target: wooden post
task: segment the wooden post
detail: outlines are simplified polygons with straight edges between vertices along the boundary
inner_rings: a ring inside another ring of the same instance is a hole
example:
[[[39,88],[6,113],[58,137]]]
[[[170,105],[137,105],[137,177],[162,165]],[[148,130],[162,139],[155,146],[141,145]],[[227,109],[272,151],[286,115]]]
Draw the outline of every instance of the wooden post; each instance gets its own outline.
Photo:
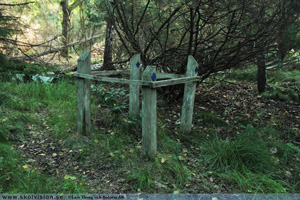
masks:
[[[196,82],[187,82],[189,83],[185,83],[184,93],[182,111],[180,128],[181,132],[190,132],[192,127],[193,110],[194,104],[195,95],[196,87]],[[193,77],[197,76],[198,70],[198,65],[197,61],[192,57],[194,56],[189,56],[188,59],[186,77]]]
[[[157,101],[157,92],[155,88],[151,88],[143,85],[142,90],[142,146],[143,154],[144,154],[149,158],[154,158],[156,154],[157,150],[157,139],[156,132],[157,126],[156,128],[157,113],[156,115],[157,104],[156,99]],[[142,78],[145,81],[153,81],[153,83],[156,79],[156,67],[154,66],[147,66],[143,73]]]
[[[139,113],[139,84],[137,83],[131,83],[130,86],[129,106],[129,114],[134,117],[138,117]],[[139,54],[135,54],[130,60],[130,80],[140,80],[140,71],[141,65],[140,60],[140,56]]]
[[[79,78],[78,80],[77,97],[77,130],[79,134],[83,135],[87,135],[90,133],[91,121],[91,110],[90,101],[91,95],[90,80],[86,79]],[[90,74],[91,57],[90,52],[84,51],[78,60],[78,73],[89,74]]]

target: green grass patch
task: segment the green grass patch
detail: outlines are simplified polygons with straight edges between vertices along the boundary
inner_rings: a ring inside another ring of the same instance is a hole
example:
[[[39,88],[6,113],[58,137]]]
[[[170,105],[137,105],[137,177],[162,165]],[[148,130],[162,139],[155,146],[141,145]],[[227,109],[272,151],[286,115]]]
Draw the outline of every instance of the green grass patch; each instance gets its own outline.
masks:
[[[271,71],[270,74],[269,82],[274,83],[272,84],[279,83],[292,84],[297,86],[300,87],[300,71],[298,70],[292,70],[286,69],[286,71],[282,70]]]
[[[235,170],[233,170],[226,173],[222,173],[217,175],[228,180],[231,184],[239,186],[240,192],[249,193],[286,193],[287,191],[286,186],[285,188],[286,184],[284,181],[278,181],[274,180],[272,176],[265,174],[254,173],[250,171],[245,171],[241,173],[242,172]]]
[[[248,134],[244,133],[236,137],[235,141],[228,140],[224,140],[217,138],[215,140],[207,142],[204,146],[204,149],[206,160],[209,164],[211,169],[218,170],[231,170],[229,169],[239,170],[246,169],[255,172],[259,172],[263,173],[270,169],[274,168],[275,163],[271,156],[271,154],[264,141],[261,140],[257,135],[253,134]]]
[[[258,81],[257,80],[257,67],[255,66],[248,66],[240,69],[235,69],[231,71],[227,77],[227,79],[234,81],[254,82]]]
[[[286,102],[295,101],[300,101],[299,93],[300,81],[300,72],[299,70],[295,70],[289,71],[289,69],[285,69],[285,71],[281,69],[280,70],[272,71],[269,72],[268,83],[269,87],[267,88],[266,92],[262,93],[262,96],[266,98],[275,100],[276,101],[288,101]]]
[[[271,87],[267,89],[267,91],[261,94],[264,97],[268,99],[272,99],[276,101],[288,101],[286,102],[295,101],[299,101],[299,96],[297,92],[293,89],[292,88],[288,88],[276,85],[271,85]]]
[[[203,151],[204,155],[199,159],[207,163],[208,169],[212,171],[218,176],[224,178],[236,187],[242,192],[257,193],[277,193],[294,192],[299,189],[299,182],[296,174],[300,171],[296,164],[298,159],[297,158],[300,154],[300,148],[298,147],[299,143],[285,143],[280,140],[280,131],[267,127],[260,129],[248,125],[243,132],[230,139],[221,139],[216,136],[213,140],[202,143]]]
[[[47,129],[56,131],[58,137],[66,136],[68,130],[72,130],[76,122],[76,86],[67,80],[54,84],[44,84],[36,82],[25,83],[9,82],[1,82],[0,89],[0,154],[0,193],[7,193],[81,193],[87,190],[82,186],[78,180],[61,180],[58,178],[49,177],[40,173],[30,166],[26,164],[26,160],[18,155],[16,151],[10,146],[10,141],[21,141],[30,136],[28,134],[29,130],[37,131],[40,129]]]
[[[76,98],[77,100],[76,91],[76,85],[68,80],[64,80],[55,84],[46,84],[35,82],[25,83],[7,82],[3,82],[0,88],[0,93],[1,97],[3,97],[0,103],[5,109],[22,112],[48,112],[43,114],[47,115],[47,117],[39,120],[43,121],[47,127],[55,132],[57,138],[65,138],[71,133],[75,133],[76,121]],[[25,118],[30,120],[27,116]]]
[[[228,124],[225,120],[218,116],[217,116],[214,114],[213,113],[202,110],[199,110],[197,113],[196,121],[201,124],[204,125],[213,126],[217,127],[228,126]]]
[[[169,188],[170,192],[174,191],[178,188],[183,188],[185,183],[189,181],[191,177],[191,172],[186,166],[182,164],[178,157],[170,154],[159,154],[153,161],[144,162],[140,163],[141,164],[136,163],[130,173],[128,174],[127,181],[130,184],[134,191],[150,192],[157,189],[163,188],[167,189],[171,184],[174,187]]]
[[[41,174],[34,169],[30,166],[26,165],[26,160],[20,157],[17,153],[11,146],[6,144],[0,143],[0,189],[0,193],[83,193],[87,190],[77,182],[69,180],[62,180],[54,178]]]

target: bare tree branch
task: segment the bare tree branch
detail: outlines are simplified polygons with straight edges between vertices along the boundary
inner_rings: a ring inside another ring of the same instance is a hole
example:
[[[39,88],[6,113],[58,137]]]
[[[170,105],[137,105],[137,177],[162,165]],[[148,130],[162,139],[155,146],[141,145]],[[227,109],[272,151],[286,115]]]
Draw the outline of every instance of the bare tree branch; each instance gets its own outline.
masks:
[[[0,3],[0,6],[11,6],[9,7],[16,6],[20,6],[27,5],[35,2],[26,2],[24,3],[14,4],[10,4]]]

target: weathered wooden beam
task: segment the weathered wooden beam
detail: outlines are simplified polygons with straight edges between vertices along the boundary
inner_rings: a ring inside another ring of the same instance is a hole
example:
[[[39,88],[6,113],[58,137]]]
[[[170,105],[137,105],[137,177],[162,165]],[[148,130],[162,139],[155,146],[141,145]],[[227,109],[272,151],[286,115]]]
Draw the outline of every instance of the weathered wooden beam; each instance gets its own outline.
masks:
[[[185,84],[184,93],[182,110],[181,117],[180,129],[182,133],[189,132],[190,132],[192,127],[193,112],[195,96],[196,88],[196,83],[194,82],[188,82],[186,83]],[[186,77],[188,77],[192,78],[197,76],[198,70],[198,64],[196,60],[191,56],[189,56],[188,59]]]
[[[118,78],[103,77],[95,76],[87,74],[79,73],[74,73],[74,76],[77,77],[85,79],[94,80],[105,82],[117,83],[124,84],[138,84],[148,86],[150,85],[150,82],[137,80],[122,79]]]
[[[179,84],[182,84],[190,82],[195,82],[200,80],[202,78],[198,77],[190,77],[174,78],[166,80],[158,80],[160,78],[164,77],[164,78],[168,77],[172,77],[176,74],[166,74],[166,76],[161,76],[160,77],[161,73],[155,73],[156,75],[156,79],[157,81],[154,82],[141,80],[133,80],[116,78],[104,77],[99,76],[95,75],[91,75],[82,73],[74,73],[73,75],[76,77],[92,80],[96,80],[98,81],[115,83],[128,84],[137,84],[151,87],[152,88],[157,88],[162,87]],[[181,77],[183,75],[178,75],[178,77]]]
[[[157,104],[156,100],[157,96],[157,92],[155,88],[151,88],[143,85],[142,90],[142,148],[143,154],[147,156],[149,158],[153,158],[156,156],[157,150],[157,137],[156,132],[157,126],[156,128],[157,112]],[[142,78],[144,81],[153,82],[157,79],[155,74],[156,70],[156,66],[147,66],[142,75]]]
[[[102,76],[119,75],[129,75],[131,73],[130,70],[107,70],[105,71],[93,71],[92,70],[91,75]],[[164,79],[168,79],[183,78],[186,76],[184,75],[177,74],[161,73],[156,73],[157,77],[157,80]],[[137,67],[136,64],[138,63],[134,63],[134,66]],[[130,68],[132,65],[131,60],[130,64]],[[139,65],[140,65],[140,60],[139,63],[138,61]],[[138,67],[139,69],[141,68],[139,67]]]
[[[129,104],[129,114],[134,117],[138,117],[139,113],[139,95],[140,91],[139,86],[141,86],[137,83],[131,83],[130,85]],[[140,54],[135,54],[130,60],[130,80],[140,80],[141,63],[140,58]]]
[[[91,123],[91,111],[90,98],[91,94],[90,81],[89,79],[78,79],[77,98],[77,130],[79,134],[85,135],[89,135],[90,131]],[[78,72],[81,73],[88,74],[90,73],[91,57],[90,52],[84,51],[78,60]]]
[[[183,78],[178,78],[166,80],[163,80],[154,82],[150,82],[150,87],[155,88],[168,86],[173,85],[182,84],[191,82],[195,82],[200,80],[200,77],[185,77]]]
[[[81,73],[75,73],[73,74],[76,78],[77,77],[85,79],[94,80],[105,82],[117,83],[124,84],[138,84],[144,86],[148,86],[152,88],[157,88],[162,87],[179,84],[182,84],[190,82],[195,82],[200,80],[202,78],[198,77],[187,77],[164,80],[156,81],[155,82],[142,80],[135,80],[123,79],[117,78],[103,77]],[[156,76],[158,75],[155,72]]]
[[[129,75],[130,73],[130,71],[128,70],[108,70],[104,71],[93,71],[92,70],[91,75],[103,76],[118,75]]]
[[[156,74],[157,76],[157,80],[162,79],[169,79],[182,78],[186,76],[184,75],[176,74],[162,73],[158,73]]]

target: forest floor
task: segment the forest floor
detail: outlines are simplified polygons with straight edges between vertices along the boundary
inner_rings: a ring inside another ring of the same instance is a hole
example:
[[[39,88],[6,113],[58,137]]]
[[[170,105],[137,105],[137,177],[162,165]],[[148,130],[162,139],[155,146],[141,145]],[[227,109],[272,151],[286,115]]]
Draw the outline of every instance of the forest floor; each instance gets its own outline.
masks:
[[[162,193],[267,193],[300,192],[299,180],[300,130],[300,106],[299,99],[287,101],[268,98],[257,94],[254,83],[231,80],[221,84],[213,81],[204,83],[198,86],[195,101],[192,133],[182,135],[179,131],[182,101],[169,102],[159,95],[158,106],[158,151],[157,158],[153,161],[145,159],[141,152],[141,130],[140,119],[132,119],[126,115],[128,97],[125,93],[126,88],[115,89],[116,85],[101,85],[93,91],[92,101],[93,114],[92,119],[93,135],[88,137],[77,135],[75,123],[67,124],[75,118],[68,119],[66,110],[59,110],[55,113],[49,107],[49,102],[36,102],[38,107],[26,111],[34,114],[35,123],[25,119],[24,138],[12,141],[12,146],[24,159],[19,166],[25,170],[70,182],[81,187],[76,192],[99,193],[135,193],[139,192]],[[10,115],[13,109],[6,107],[2,100],[1,112],[3,113],[1,120],[4,125],[9,120],[5,114]],[[67,97],[62,103],[58,99],[57,104],[74,101],[65,108],[76,105],[75,100]],[[65,123],[61,136],[56,131],[61,125],[54,120]],[[39,91],[46,99],[47,85],[45,89]],[[47,192],[59,192],[59,188],[50,188]],[[4,86],[0,90],[4,95],[9,96]],[[61,108],[53,102],[52,106]],[[19,98],[15,92],[14,98]],[[71,108],[73,113],[76,108]]]

